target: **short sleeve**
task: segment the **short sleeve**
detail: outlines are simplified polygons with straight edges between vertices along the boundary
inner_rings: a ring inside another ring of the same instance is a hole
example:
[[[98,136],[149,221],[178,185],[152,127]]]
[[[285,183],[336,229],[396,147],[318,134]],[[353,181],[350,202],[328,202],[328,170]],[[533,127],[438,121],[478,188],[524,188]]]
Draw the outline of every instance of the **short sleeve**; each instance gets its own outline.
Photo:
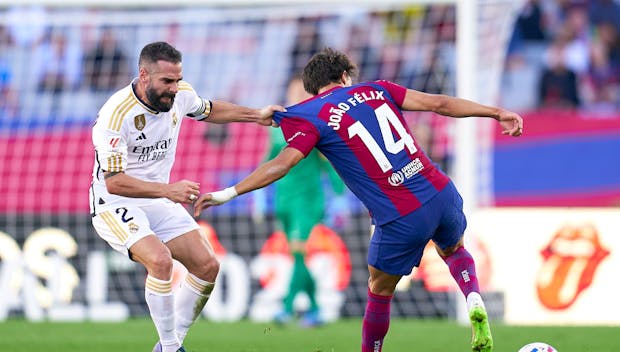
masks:
[[[184,115],[196,120],[201,120],[209,116],[211,109],[211,102],[208,100],[202,98],[198,95],[190,84],[182,80],[179,84],[179,92],[178,97],[183,100],[180,102],[183,109]]]
[[[110,172],[122,172],[126,171],[128,154],[126,137],[122,133],[123,129],[115,130],[117,129],[103,128],[100,125],[93,129],[93,142],[96,152],[96,156],[98,163],[103,171]]]
[[[319,133],[316,127],[308,121],[301,118],[292,117],[290,118],[282,118],[280,122],[280,127],[288,146],[299,150],[306,156],[310,153],[319,140]]]
[[[384,80],[379,80],[374,83],[378,84],[386,90],[387,90],[394,100],[395,103],[401,108],[407,92],[407,88],[390,81]]]

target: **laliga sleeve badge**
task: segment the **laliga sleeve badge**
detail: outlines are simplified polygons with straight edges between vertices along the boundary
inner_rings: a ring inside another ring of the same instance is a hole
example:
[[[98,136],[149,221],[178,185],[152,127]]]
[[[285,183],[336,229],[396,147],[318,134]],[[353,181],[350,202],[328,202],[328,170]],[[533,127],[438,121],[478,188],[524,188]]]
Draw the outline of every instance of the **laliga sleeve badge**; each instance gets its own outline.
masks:
[[[114,149],[118,147],[120,141],[120,137],[111,137],[110,139],[109,137],[108,143],[112,149]]]

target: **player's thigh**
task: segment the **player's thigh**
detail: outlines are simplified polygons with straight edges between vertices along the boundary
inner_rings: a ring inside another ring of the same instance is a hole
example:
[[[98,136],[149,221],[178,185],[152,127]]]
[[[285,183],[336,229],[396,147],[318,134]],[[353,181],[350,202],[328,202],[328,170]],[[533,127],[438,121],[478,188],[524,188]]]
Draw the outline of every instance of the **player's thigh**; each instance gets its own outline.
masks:
[[[290,241],[303,242],[307,241],[310,236],[312,230],[316,224],[320,223],[323,217],[324,211],[323,209],[310,206],[304,206],[304,203],[299,200],[294,200],[285,207],[283,206],[278,209],[276,214],[281,224],[286,237]]]
[[[219,266],[213,248],[206,237],[200,230],[196,229],[175,238],[166,243],[172,254],[173,258],[180,262],[191,272],[195,274],[206,274],[213,271],[217,272]]]
[[[150,223],[148,218],[144,211],[138,207],[132,206],[121,207],[108,209],[101,212],[92,217],[92,224],[98,235],[110,245],[114,249],[126,255],[129,255],[129,248],[141,239],[149,235],[155,234],[154,230],[150,228]]]
[[[434,243],[442,250],[455,246],[463,237],[467,224],[466,216],[463,211],[463,200],[454,186],[450,183],[440,194],[433,199],[434,205],[442,215],[440,222],[432,238]]]
[[[289,220],[287,232],[287,238],[291,241],[306,242],[309,238],[313,229],[322,219],[322,212],[315,209],[309,209],[305,212],[296,212],[290,215]]]
[[[276,219],[279,225],[286,236],[288,236],[287,233],[287,229],[290,228],[290,213],[291,215],[290,209],[282,205],[280,205],[275,207],[275,213]]]
[[[435,230],[437,225],[438,219],[424,207],[423,207],[403,217],[383,225],[376,226],[369,245],[368,256],[368,264],[386,273],[394,275],[406,275],[410,273],[413,268],[419,265],[425,247]]]
[[[175,203],[165,200],[161,200],[142,207],[149,220],[151,227],[157,236],[162,242],[167,243],[171,240],[195,230],[199,230],[199,225],[185,208],[181,204]]]

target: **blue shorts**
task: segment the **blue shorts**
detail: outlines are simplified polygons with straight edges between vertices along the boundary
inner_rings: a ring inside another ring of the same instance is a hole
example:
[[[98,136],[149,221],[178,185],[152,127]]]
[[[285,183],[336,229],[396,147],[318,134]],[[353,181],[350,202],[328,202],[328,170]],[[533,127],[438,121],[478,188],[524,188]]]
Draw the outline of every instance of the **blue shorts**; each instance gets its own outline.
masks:
[[[463,200],[451,181],[441,192],[419,208],[412,212],[395,220],[380,226],[376,226],[370,242],[367,259],[368,264],[386,273],[396,275],[408,275],[415,267],[419,266],[425,246],[431,240],[442,249],[455,245],[462,237],[467,225],[466,217],[463,212]]]

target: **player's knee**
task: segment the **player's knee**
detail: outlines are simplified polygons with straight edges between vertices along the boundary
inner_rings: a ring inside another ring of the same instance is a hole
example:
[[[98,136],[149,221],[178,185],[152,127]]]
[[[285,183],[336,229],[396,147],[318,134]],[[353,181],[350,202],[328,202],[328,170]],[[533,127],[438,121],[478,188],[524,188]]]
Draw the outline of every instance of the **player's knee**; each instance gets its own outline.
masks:
[[[435,247],[438,254],[442,257],[447,257],[455,253],[459,248],[463,247],[463,240],[462,238],[455,244],[442,249],[437,245],[435,243]]]
[[[211,257],[207,262],[205,266],[205,271],[208,276],[213,276],[213,278],[207,281],[214,281],[216,277],[220,270],[220,263],[215,257]]]
[[[371,293],[382,296],[388,296],[393,295],[396,285],[393,279],[387,280],[380,278],[376,278],[370,277],[368,281],[368,287]]]
[[[214,256],[203,259],[193,272],[193,273],[200,278],[209,282],[214,282],[220,270],[220,263]]]
[[[159,251],[156,253],[151,253],[146,260],[145,266],[150,273],[155,274],[159,278],[168,278],[172,276],[173,261],[171,255],[169,251]]]

